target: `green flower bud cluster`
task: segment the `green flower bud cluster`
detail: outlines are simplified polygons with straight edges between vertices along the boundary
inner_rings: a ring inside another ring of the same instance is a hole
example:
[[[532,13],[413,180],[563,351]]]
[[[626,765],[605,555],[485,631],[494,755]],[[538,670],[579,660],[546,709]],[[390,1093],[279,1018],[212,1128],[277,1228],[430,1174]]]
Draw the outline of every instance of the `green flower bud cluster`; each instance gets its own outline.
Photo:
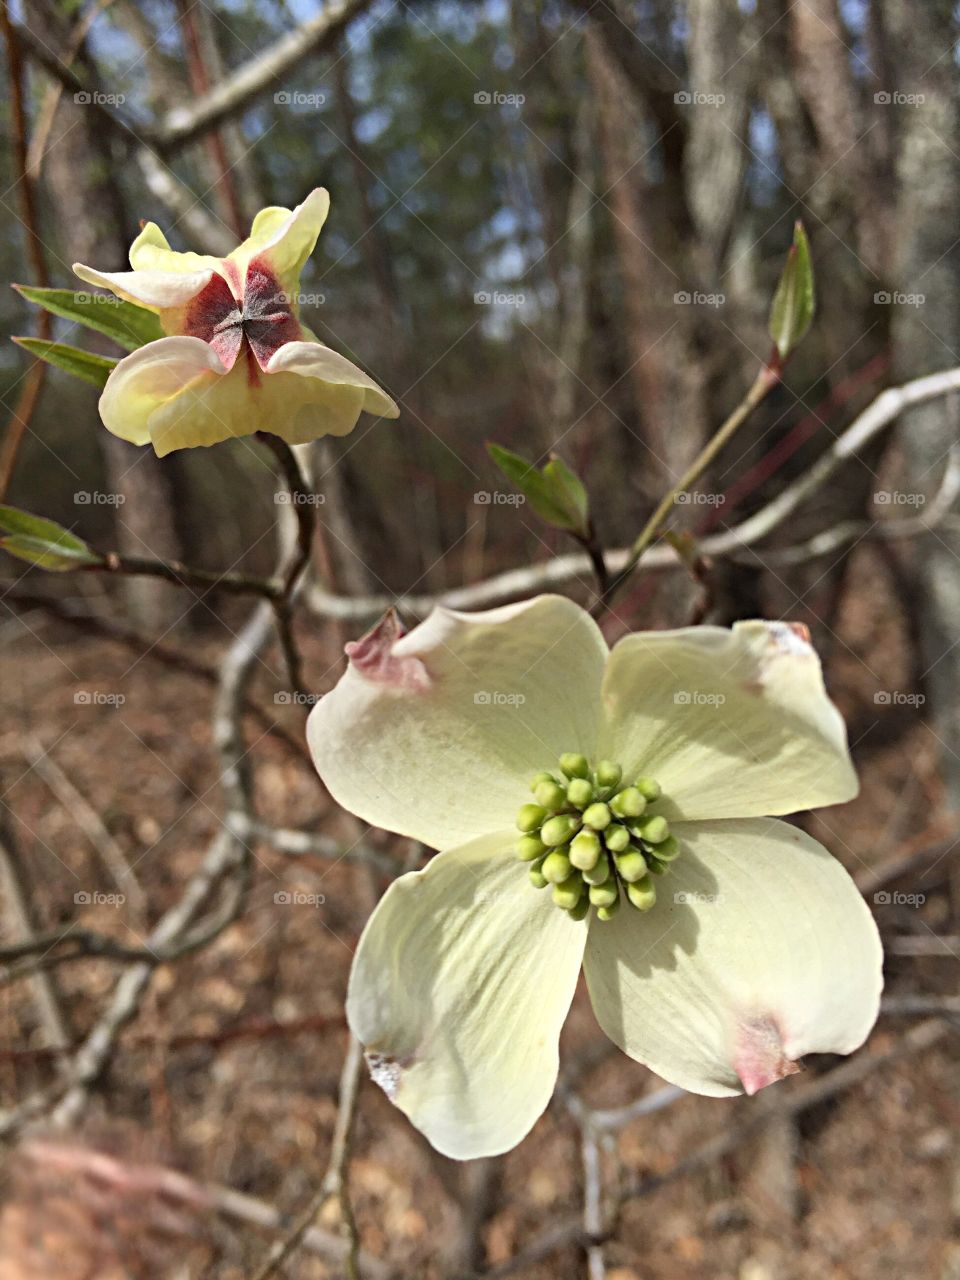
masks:
[[[594,768],[582,754],[566,753],[559,758],[559,771],[539,773],[529,784],[535,802],[522,805],[515,821],[521,835],[515,847],[518,858],[529,864],[529,880],[538,890],[551,886],[553,902],[577,920],[584,919],[592,906],[600,920],[612,920],[624,899],[639,912],[650,910],[656,902],[655,878],[664,874],[681,850],[664,817],[649,810],[662,795],[658,782],[644,775],[625,785],[620,765],[602,760]]]

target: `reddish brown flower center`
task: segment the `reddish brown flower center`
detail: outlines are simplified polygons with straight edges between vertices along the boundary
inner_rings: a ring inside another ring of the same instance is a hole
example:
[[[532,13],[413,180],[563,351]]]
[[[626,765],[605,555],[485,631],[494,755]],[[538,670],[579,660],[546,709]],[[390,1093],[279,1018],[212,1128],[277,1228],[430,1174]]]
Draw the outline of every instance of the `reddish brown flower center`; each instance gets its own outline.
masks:
[[[212,346],[226,369],[231,369],[245,347],[261,370],[265,370],[271,357],[281,345],[301,338],[301,331],[288,297],[263,259],[255,258],[250,262],[239,300],[225,277],[215,272],[209,282],[189,304],[185,319],[185,335],[198,337]],[[239,286],[239,279],[234,271],[234,287]]]

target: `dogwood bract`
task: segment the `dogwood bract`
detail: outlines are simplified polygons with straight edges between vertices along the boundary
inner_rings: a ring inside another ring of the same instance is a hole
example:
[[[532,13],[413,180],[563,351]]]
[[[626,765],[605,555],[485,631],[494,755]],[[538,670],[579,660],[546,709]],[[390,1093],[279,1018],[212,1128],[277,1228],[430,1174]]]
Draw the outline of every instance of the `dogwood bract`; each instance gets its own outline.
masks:
[[[816,840],[772,816],[847,801],[858,791],[842,719],[825,692],[819,662],[802,628],[767,621],[627,635],[610,650],[590,616],[565,598],[546,596],[475,615],[439,609],[407,635],[392,616],[349,649],[349,670],[310,715],[308,734],[315,765],[335,800],[364,820],[442,850],[423,870],[402,876],[389,888],[363,931],[350,976],[347,1013],[377,1081],[439,1151],[459,1159],[501,1153],[521,1141],[548,1104],[558,1074],[558,1038],[582,968],[600,1027],[629,1055],[685,1089],[715,1097],[752,1092],[796,1070],[795,1061],[812,1052],[850,1053],[864,1041],[878,1013],[882,954],[875,923],[847,872]]]
[[[248,238],[225,258],[173,251],[158,226],[147,223],[130,248],[131,271],[109,273],[74,263],[74,270],[84,281],[107,288],[120,298],[156,313],[167,337],[148,343],[120,361],[108,378],[99,406],[103,423],[114,434],[137,445],[151,443],[158,455],[264,430],[293,444],[352,431],[362,410],[393,419],[400,413],[394,401],[358,367],[318,341],[299,321],[299,280],[329,210],[329,193],[317,188],[294,210],[274,206],[259,211]]]

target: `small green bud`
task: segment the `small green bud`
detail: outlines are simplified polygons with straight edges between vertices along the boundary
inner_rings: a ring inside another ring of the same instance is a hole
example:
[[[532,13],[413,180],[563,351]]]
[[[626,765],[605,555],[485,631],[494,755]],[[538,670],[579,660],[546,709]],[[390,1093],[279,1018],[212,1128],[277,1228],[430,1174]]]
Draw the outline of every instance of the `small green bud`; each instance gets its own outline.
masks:
[[[650,815],[641,819],[636,825],[643,840],[652,844],[659,844],[667,839],[670,834],[668,821],[660,815]]]
[[[669,868],[666,863],[662,862],[652,853],[648,852],[645,856],[648,865],[648,869],[650,873],[656,876],[661,876],[666,874]]]
[[[521,806],[516,819],[516,826],[521,832],[528,833],[536,831],[547,816],[545,810],[539,805],[529,803]]]
[[[543,824],[540,831],[540,836],[546,846],[559,846],[567,843],[580,827],[580,822],[570,815],[559,814],[547,819]]]
[[[613,824],[606,828],[604,835],[604,841],[608,849],[615,853],[621,852],[626,849],[630,842],[630,833],[624,826]]]
[[[655,779],[647,776],[641,776],[636,779],[634,786],[649,803],[661,797],[662,792],[660,785]]]
[[[656,844],[656,856],[659,861],[667,863],[671,862],[679,856],[681,849],[676,837],[672,835],[668,835],[665,840]]]
[[[545,888],[548,882],[542,872],[542,859],[530,866],[528,874],[530,882],[535,888],[540,889]]]
[[[628,898],[632,905],[640,911],[650,910],[656,902],[656,890],[654,884],[648,879],[644,879],[637,882],[628,884],[626,888]]]
[[[611,808],[617,816],[624,818],[638,818],[646,808],[646,800],[636,787],[628,787],[616,794],[609,803]]]
[[[514,846],[516,854],[522,861],[531,862],[545,853],[545,846],[537,835],[525,835]]]
[[[618,897],[608,906],[601,906],[597,907],[596,912],[597,917],[602,921],[608,921],[612,919],[620,908],[620,898]]]
[[[582,810],[589,806],[594,800],[594,788],[588,779],[575,778],[569,782],[566,791],[566,797],[569,803],[578,809]]]
[[[586,916],[590,907],[589,898],[584,894],[574,907],[568,909],[568,913],[573,920],[578,921],[582,921]]]
[[[596,831],[602,831],[611,823],[612,817],[609,807],[604,802],[594,802],[583,812],[583,824]]]
[[[584,890],[583,882],[579,874],[573,873],[567,879],[554,885],[552,895],[555,905],[568,910],[577,906],[583,896]]]
[[[549,779],[538,783],[534,793],[538,804],[548,811],[555,812],[563,808],[566,803],[566,792],[555,780]]]
[[[597,786],[608,792],[612,791],[619,786],[622,776],[622,768],[614,762],[603,760],[598,763],[595,774]]]
[[[578,778],[588,778],[590,772],[588,760],[582,754],[572,753],[564,753],[560,758],[559,763],[561,770],[569,779]]]
[[[539,773],[531,780],[530,787],[531,792],[536,792],[537,786],[544,782],[555,782],[556,780],[551,773],[543,771]]]
[[[571,876],[573,868],[566,850],[555,849],[546,856],[541,867],[542,875],[547,882],[556,885],[566,880]]]
[[[611,878],[602,884],[591,886],[589,890],[589,900],[596,907],[610,906],[618,899],[619,893],[618,885],[615,879]]]
[[[640,880],[647,872],[648,868],[646,860],[641,852],[632,847],[624,852],[615,855],[614,859],[618,873],[625,882],[630,883]]]
[[[572,864],[580,870],[589,870],[596,866],[601,850],[600,840],[595,833],[589,830],[583,830],[572,840],[570,848],[570,856]]]
[[[593,868],[582,870],[582,877],[588,885],[598,885],[604,883],[611,875],[609,859],[605,853],[601,853]]]

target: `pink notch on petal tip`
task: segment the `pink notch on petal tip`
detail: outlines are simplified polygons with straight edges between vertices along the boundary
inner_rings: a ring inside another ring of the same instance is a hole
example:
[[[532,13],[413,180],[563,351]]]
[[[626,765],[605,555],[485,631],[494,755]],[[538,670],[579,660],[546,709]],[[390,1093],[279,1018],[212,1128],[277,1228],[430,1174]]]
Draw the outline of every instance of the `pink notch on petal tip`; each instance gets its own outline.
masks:
[[[413,656],[399,656],[393,652],[395,643],[406,633],[395,609],[390,609],[379,623],[357,641],[346,643],[345,652],[352,667],[368,680],[392,686],[399,690],[410,692],[423,692],[430,686],[430,678],[422,662]]]
[[[750,1018],[738,1025],[734,1067],[746,1093],[751,1096],[763,1088],[801,1070],[797,1063],[786,1056],[779,1027],[771,1015]]]

